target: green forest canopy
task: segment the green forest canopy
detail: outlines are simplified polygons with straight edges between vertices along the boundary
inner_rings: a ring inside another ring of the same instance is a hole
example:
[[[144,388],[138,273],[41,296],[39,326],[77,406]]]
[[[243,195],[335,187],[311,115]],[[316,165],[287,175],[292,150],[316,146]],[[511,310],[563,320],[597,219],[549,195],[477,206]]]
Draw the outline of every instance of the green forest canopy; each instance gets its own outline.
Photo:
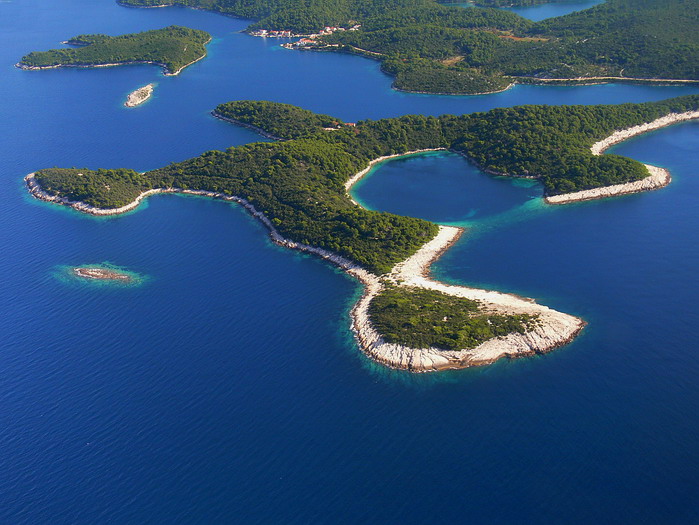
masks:
[[[260,129],[271,135],[288,139],[294,139],[307,135],[324,128],[336,128],[341,125],[342,121],[329,115],[317,114],[308,110],[287,104],[268,102],[261,104],[254,101],[235,101],[219,105],[214,112],[214,115],[235,121],[241,122],[249,126]],[[245,121],[237,120],[240,118]]]
[[[46,169],[37,172],[36,179],[47,193],[105,208],[116,208],[133,201],[140,192],[154,188],[172,187],[212,191],[245,198],[270,219],[282,235],[293,240],[333,251],[380,275],[409,256],[437,233],[437,226],[425,220],[362,209],[350,202],[343,184],[377,157],[430,148],[447,148],[458,151],[489,172],[538,177],[548,196],[632,181],[649,175],[642,163],[617,155],[592,156],[589,146],[617,130],[651,121],[673,112],[699,110],[699,96],[693,95],[651,103],[590,106],[519,106],[466,115],[433,117],[413,115],[375,121],[367,120],[325,131],[326,118],[284,104],[256,101],[222,104],[217,110],[242,123],[253,125],[290,140],[272,143],[255,143],[206,154],[142,174],[129,170]],[[300,116],[298,121],[283,118],[290,113]]]
[[[696,22],[699,17],[699,3],[694,0],[611,0],[586,10],[534,23],[508,11],[497,9],[445,6],[430,0],[306,0],[302,3],[291,0],[121,0],[124,5],[139,6],[167,4],[191,6],[259,20],[248,29],[286,29],[301,33],[316,32],[327,25],[346,27],[356,23],[363,24],[359,31],[337,32],[323,39],[326,44],[339,44],[343,50],[354,52],[358,48],[380,54],[386,72],[396,77],[396,87],[407,90],[452,93],[474,93],[487,89],[495,91],[510,83],[503,77],[570,78],[593,76],[623,76],[632,78],[699,79],[699,33]],[[527,5],[540,2],[532,0],[507,0],[507,4]],[[479,4],[502,5],[502,0],[482,0]]]
[[[118,36],[96,35],[80,35],[71,39],[66,43],[81,47],[68,49],[56,49],[43,52],[33,52],[21,58],[20,65],[32,67],[46,67],[62,65],[72,65],[83,66],[107,64],[122,64],[138,62],[152,62],[162,65],[168,72],[172,73],[206,55],[206,44],[211,38],[207,32],[178,26],[171,26],[162,29]]]
[[[514,333],[525,333],[537,324],[538,319],[534,316],[524,314],[520,315],[483,314],[480,302],[446,294],[438,291],[412,287],[388,286],[371,301],[369,308],[369,314],[372,324],[388,343],[400,344],[412,348],[428,348],[433,347],[445,350],[472,349],[490,339]]]

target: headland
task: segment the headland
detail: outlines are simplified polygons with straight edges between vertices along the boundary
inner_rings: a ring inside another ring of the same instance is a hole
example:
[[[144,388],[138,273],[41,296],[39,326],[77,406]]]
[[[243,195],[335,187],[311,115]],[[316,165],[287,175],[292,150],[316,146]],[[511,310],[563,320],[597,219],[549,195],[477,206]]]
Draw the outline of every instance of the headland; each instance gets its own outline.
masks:
[[[668,170],[660,167],[644,164],[649,176],[640,180],[631,182],[545,197],[545,203],[550,204],[565,204],[606,198],[631,194],[659,189],[668,185],[671,181],[671,176]],[[672,113],[657,119],[651,122],[616,131],[606,138],[593,144],[590,149],[593,155],[599,156],[612,146],[642,134],[683,122],[699,118],[699,111],[689,111],[681,113]]]
[[[21,69],[30,70],[40,70],[70,67],[80,68],[111,67],[124,65],[147,64],[159,65],[163,68],[165,76],[175,76],[187,67],[204,58],[207,53],[205,46],[211,41],[211,36],[206,32],[178,26],[170,26],[161,29],[117,36],[110,36],[98,34],[76,36],[65,43],[80,47],[68,49],[54,49],[42,52],[33,52],[26,55],[15,66]]]
[[[461,153],[492,172],[542,178],[545,188],[573,188],[596,180],[599,191],[619,192],[602,181],[617,180],[625,183],[643,183],[648,167],[620,156],[599,156],[605,147],[630,136],[699,115],[699,97],[692,96],[651,103],[617,106],[528,106],[500,109],[477,115],[431,117],[413,116],[345,124],[330,133],[325,130],[335,119],[283,104],[255,101],[239,101],[226,104],[226,117],[287,139],[279,142],[261,142],[230,148],[224,152],[211,151],[193,159],[141,174],[128,170],[86,170],[51,168],[26,176],[27,187],[35,197],[95,215],[114,215],[131,211],[148,196],[159,193],[178,193],[203,196],[239,203],[267,227],[275,244],[315,254],[331,262],[362,282],[366,290],[351,312],[352,326],[363,353],[388,366],[419,372],[484,365],[505,357],[518,357],[547,352],[572,340],[586,324],[582,319],[510,294],[440,283],[429,278],[429,266],[463,234],[459,228],[436,225],[424,220],[367,210],[353,204],[348,190],[379,162],[406,155],[448,149]],[[425,332],[406,334],[403,312],[429,312],[437,302],[465,315],[431,318]],[[579,169],[561,174],[559,167],[572,159],[581,164]],[[395,299],[396,309],[382,313],[376,307]],[[565,198],[582,198],[559,190]],[[85,184],[96,191],[85,195]]]

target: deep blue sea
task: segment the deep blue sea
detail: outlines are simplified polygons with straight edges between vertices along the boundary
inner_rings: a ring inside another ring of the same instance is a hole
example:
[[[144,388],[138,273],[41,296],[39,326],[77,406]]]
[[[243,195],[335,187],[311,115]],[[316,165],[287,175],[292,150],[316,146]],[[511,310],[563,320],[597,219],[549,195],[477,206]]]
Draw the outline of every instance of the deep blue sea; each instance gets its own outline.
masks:
[[[581,87],[520,86],[496,95],[469,98],[395,93],[375,62],[354,56],[286,51],[275,41],[244,36],[245,21],[184,9],[127,9],[109,0],[1,0],[0,5],[0,191],[0,451],[0,524],[438,523],[686,524],[699,522],[699,345],[694,331],[699,324],[699,243],[699,124],[681,124],[620,145],[614,152],[669,168],[675,180],[668,188],[652,193],[562,207],[543,207],[538,185],[487,177],[456,155],[435,154],[384,163],[354,191],[367,206],[468,226],[468,234],[435,265],[438,278],[516,292],[585,318],[590,324],[573,344],[542,357],[503,362],[484,368],[429,375],[390,371],[366,360],[354,345],[347,314],[361,290],[357,283],[324,262],[272,245],[263,227],[234,205],[198,198],[158,195],[129,215],[99,220],[29,198],[21,181],[26,172],[52,166],[153,168],[213,149],[260,140],[254,133],[213,119],[208,112],[220,102],[249,98],[293,103],[351,121],[408,114],[464,113],[524,103],[583,104],[646,101],[699,92],[699,88],[609,85]],[[116,34],[162,27],[178,23],[211,32],[209,56],[177,77],[164,77],[153,65],[87,70],[20,71],[12,66],[26,52],[54,47],[67,38],[84,32]],[[88,286],[61,278],[62,267],[108,261],[145,276],[139,287]],[[158,83],[153,100],[131,111],[121,107],[126,94],[149,81]]]

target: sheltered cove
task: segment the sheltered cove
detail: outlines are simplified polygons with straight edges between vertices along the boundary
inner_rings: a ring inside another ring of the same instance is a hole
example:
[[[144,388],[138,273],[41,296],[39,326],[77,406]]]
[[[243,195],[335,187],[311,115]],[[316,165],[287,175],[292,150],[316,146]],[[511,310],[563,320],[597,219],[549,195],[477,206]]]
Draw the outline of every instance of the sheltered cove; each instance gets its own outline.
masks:
[[[352,261],[326,250],[286,239],[279,233],[269,219],[245,199],[216,192],[175,188],[160,188],[144,191],[132,202],[119,208],[103,209],[46,193],[40,186],[32,173],[24,178],[33,196],[39,199],[69,206],[79,211],[99,216],[117,215],[133,210],[148,196],[160,193],[178,193],[210,197],[238,203],[268,228],[273,242],[279,245],[317,255],[331,262],[362,282],[365,288],[363,295],[351,310],[352,329],[363,352],[372,359],[389,367],[419,372],[464,368],[492,363],[503,357],[521,357],[548,352],[571,341],[587,324],[581,319],[538,304],[532,300],[505,293],[447,284],[431,280],[428,275],[430,265],[459,238],[464,230],[448,226],[440,226],[437,235],[421,247],[416,253],[395,265],[389,273],[380,276],[368,271]],[[368,313],[370,302],[384,289],[385,283],[423,288],[477,301],[488,311],[507,315],[524,314],[537,316],[536,326],[524,333],[512,333],[506,336],[493,338],[472,349],[451,351],[434,348],[411,348],[403,345],[386,342],[373,326]],[[645,132],[699,117],[699,111],[668,115],[649,123],[616,132],[606,139],[595,144],[592,148],[593,154],[599,154],[612,145]],[[579,191],[569,195],[565,203],[628,193],[628,183],[589,191],[607,191],[594,197]],[[381,157],[372,161],[369,166],[352,177],[344,184],[347,191],[378,163],[392,158],[442,149],[434,148]],[[651,166],[656,171],[649,178],[668,172]],[[629,184],[640,184],[647,179]]]
[[[178,193],[216,198],[241,204],[254,217],[261,221],[270,231],[271,239],[278,245],[314,254],[336,265],[365,285],[365,292],[351,311],[352,328],[363,352],[374,360],[392,368],[421,372],[461,368],[489,364],[502,357],[522,357],[550,351],[571,341],[584,326],[585,322],[576,317],[561,313],[527,299],[508,294],[458,286],[449,286],[425,278],[430,264],[455,242],[463,231],[459,228],[440,226],[439,234],[411,257],[395,266],[387,277],[394,282],[402,280],[409,284],[487,303],[488,308],[501,313],[526,313],[539,316],[540,322],[537,328],[524,334],[511,334],[503,338],[492,339],[474,349],[459,351],[446,351],[434,348],[416,349],[385,342],[372,326],[368,316],[368,307],[372,299],[384,289],[381,278],[350,261],[326,250],[289,240],[280,235],[268,219],[245,199],[213,192],[175,188],[154,189],[144,192],[132,203],[117,209],[102,209],[49,195],[40,188],[32,173],[25,178],[32,195],[40,199],[69,206],[79,211],[99,216],[116,215],[133,210],[148,196],[161,193]]]

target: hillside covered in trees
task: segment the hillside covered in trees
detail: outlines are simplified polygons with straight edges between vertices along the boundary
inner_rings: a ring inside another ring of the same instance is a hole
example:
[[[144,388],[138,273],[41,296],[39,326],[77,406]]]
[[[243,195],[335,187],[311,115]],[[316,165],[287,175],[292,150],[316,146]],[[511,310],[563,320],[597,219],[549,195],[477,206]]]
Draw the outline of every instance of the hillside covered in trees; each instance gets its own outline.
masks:
[[[458,350],[474,348],[488,340],[514,333],[526,333],[538,322],[535,316],[523,314],[511,315],[484,313],[481,304],[476,301],[450,295],[437,291],[405,286],[388,286],[374,298],[369,307],[369,313],[372,324],[388,343],[400,344],[412,348],[438,348],[444,350]]]
[[[270,102],[261,103],[253,101],[234,101],[217,106],[213,113],[216,116],[257,129],[261,130],[270,135],[287,139],[295,139],[328,128],[336,128],[341,125],[342,121],[329,115],[317,114],[309,110],[286,104]]]
[[[171,26],[162,29],[118,36],[112,36],[97,34],[76,36],[67,41],[68,44],[81,47],[66,49],[56,49],[43,52],[33,52],[23,57],[19,63],[20,67],[31,68],[41,68],[65,66],[93,66],[109,64],[152,63],[162,65],[167,72],[172,74],[207,54],[205,45],[212,38],[206,32],[178,26]]]
[[[104,208],[117,208],[135,199],[142,190],[171,187],[211,191],[245,198],[268,217],[282,235],[293,240],[333,251],[378,274],[385,273],[435,235],[438,226],[423,220],[366,210],[354,205],[345,193],[344,183],[376,158],[420,149],[447,148],[460,152],[490,172],[515,176],[533,176],[542,180],[547,196],[638,180],[649,175],[642,163],[617,155],[592,156],[590,145],[618,130],[650,121],[670,113],[699,109],[699,96],[686,96],[659,102],[610,106],[523,106],[467,115],[432,117],[414,115],[375,121],[368,120],[330,130],[323,129],[327,118],[287,105],[255,101],[230,103],[219,107],[229,118],[254,125],[289,140],[272,143],[255,143],[202,154],[198,157],[139,175],[131,170],[44,169],[35,178],[47,193]],[[288,114],[302,115],[302,123],[298,127]]]
[[[613,77],[699,80],[699,33],[696,22],[699,18],[699,3],[694,0],[609,0],[590,9],[535,23],[508,11],[476,7],[468,8],[442,5],[432,0],[309,0],[300,4],[289,0],[121,0],[121,4],[131,6],[180,5],[207,9],[226,14],[258,20],[248,29],[288,30],[304,34],[317,32],[325,26],[349,27],[361,23],[358,31],[338,31],[320,38],[317,47],[363,54],[382,60],[384,72],[395,76],[395,88],[412,91],[467,94],[502,90],[518,77],[533,79],[595,77]],[[525,5],[544,2],[537,0],[482,0],[477,3],[482,6]]]

